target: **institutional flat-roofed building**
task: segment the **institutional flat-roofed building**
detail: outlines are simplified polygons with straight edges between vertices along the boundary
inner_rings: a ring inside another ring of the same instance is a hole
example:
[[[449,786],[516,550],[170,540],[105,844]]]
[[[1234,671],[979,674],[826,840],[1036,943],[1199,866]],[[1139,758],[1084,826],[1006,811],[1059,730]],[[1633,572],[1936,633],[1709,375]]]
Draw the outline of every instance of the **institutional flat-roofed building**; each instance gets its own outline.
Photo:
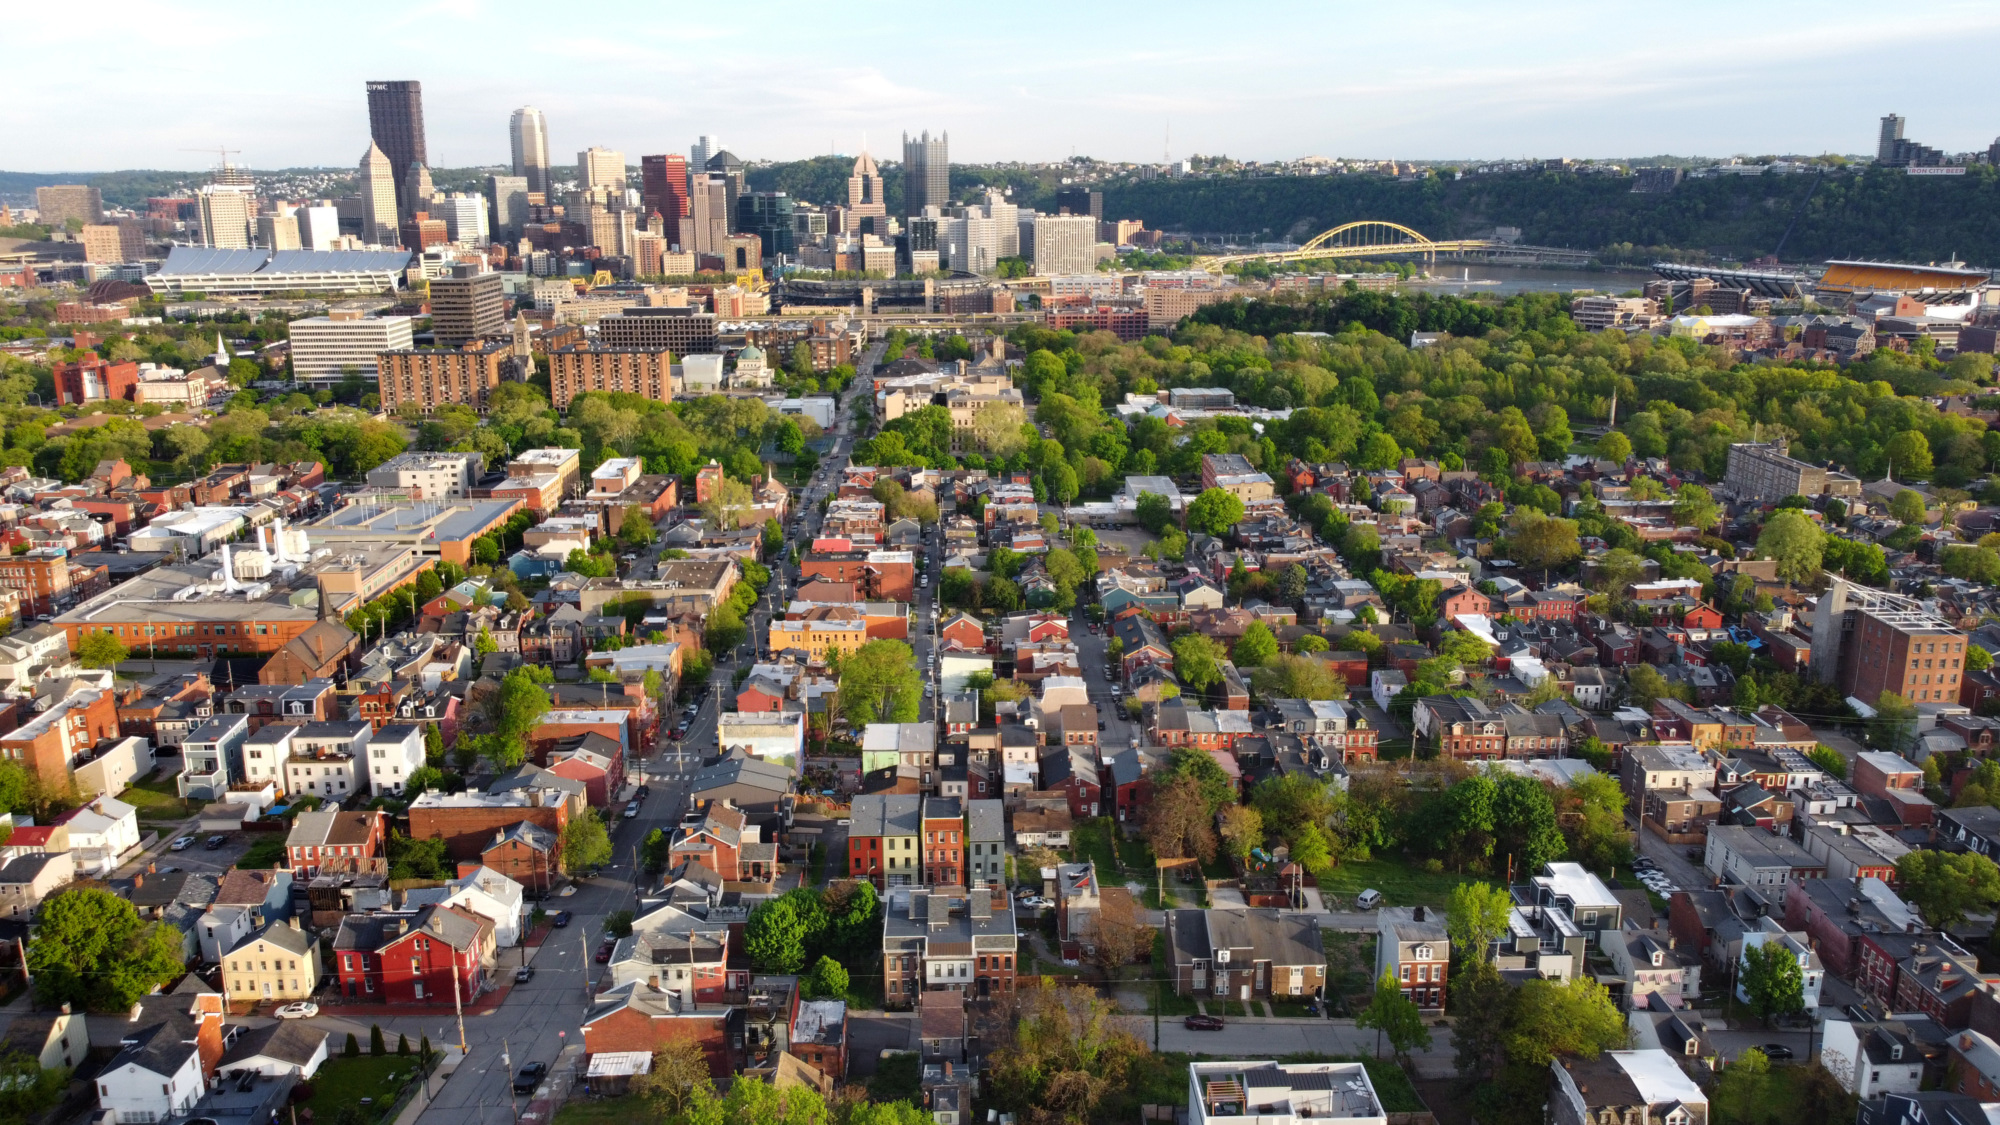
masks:
[[[343,380],[351,372],[365,378],[377,370],[376,356],[383,352],[407,350],[413,346],[412,318],[405,316],[366,316],[352,310],[336,310],[325,316],[297,319],[288,324],[294,380],[304,383],[330,386]]]
[[[515,500],[469,500],[445,503],[383,504],[374,502],[352,503],[331,513],[305,529],[315,550],[329,547],[337,556],[368,544],[388,544],[415,548],[419,553],[465,566],[470,562],[472,540],[504,524],[521,505]]]
[[[673,397],[673,353],[665,348],[586,346],[567,346],[550,350],[549,357],[552,402],[558,410],[565,410],[577,395],[591,391],[630,393],[661,402],[670,402]]]
[[[427,415],[443,405],[466,405],[484,414],[491,392],[518,370],[519,361],[509,341],[495,340],[458,347],[415,348],[381,353],[376,357],[378,385],[383,410],[392,413],[406,403],[416,405]]]
[[[678,356],[716,352],[716,319],[714,315],[685,307],[628,307],[618,314],[602,318],[598,323],[598,341],[603,347],[669,351]]]

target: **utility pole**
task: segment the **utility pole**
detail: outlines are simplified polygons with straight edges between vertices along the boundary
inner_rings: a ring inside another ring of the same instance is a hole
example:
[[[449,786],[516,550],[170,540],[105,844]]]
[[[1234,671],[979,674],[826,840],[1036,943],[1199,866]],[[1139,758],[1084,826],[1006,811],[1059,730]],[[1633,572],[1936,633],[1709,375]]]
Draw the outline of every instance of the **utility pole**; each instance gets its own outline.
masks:
[[[461,990],[458,973],[458,962],[455,950],[452,960],[452,970],[454,1005],[460,1041],[461,1055],[462,1062],[467,1052],[467,1047],[462,1007]]]
[[[503,1037],[503,1064],[509,1077],[510,1099],[510,1107],[515,1120],[519,1119],[518,1099],[515,1093],[512,1079],[513,1073],[509,1043],[507,1039]]]

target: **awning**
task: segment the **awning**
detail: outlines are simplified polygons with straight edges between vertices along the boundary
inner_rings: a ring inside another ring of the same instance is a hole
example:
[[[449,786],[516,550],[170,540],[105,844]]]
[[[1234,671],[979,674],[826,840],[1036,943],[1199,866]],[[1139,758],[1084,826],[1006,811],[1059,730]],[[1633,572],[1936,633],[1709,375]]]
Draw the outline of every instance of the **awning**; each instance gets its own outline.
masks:
[[[652,1055],[647,1052],[601,1052],[590,1056],[587,1072],[587,1078],[614,1077],[626,1077],[650,1073]]]

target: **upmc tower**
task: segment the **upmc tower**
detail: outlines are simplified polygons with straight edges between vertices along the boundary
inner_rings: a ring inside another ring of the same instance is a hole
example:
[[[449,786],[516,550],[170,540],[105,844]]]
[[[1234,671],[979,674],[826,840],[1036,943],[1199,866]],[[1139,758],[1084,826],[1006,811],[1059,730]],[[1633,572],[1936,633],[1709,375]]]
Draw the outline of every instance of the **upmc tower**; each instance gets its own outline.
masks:
[[[417,81],[368,81],[366,85],[372,139],[390,160],[399,194],[412,164],[428,165],[421,94],[421,83]],[[406,209],[409,201],[401,200]]]

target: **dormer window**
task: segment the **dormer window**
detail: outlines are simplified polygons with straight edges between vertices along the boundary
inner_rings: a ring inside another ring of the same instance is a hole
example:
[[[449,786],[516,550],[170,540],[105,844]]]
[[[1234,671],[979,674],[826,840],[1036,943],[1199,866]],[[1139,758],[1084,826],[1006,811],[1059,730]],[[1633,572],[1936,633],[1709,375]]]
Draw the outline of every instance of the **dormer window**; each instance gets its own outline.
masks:
[[[1416,946],[1413,952],[1413,957],[1417,960],[1428,961],[1433,959],[1432,955],[1433,951],[1432,947],[1426,944]]]

